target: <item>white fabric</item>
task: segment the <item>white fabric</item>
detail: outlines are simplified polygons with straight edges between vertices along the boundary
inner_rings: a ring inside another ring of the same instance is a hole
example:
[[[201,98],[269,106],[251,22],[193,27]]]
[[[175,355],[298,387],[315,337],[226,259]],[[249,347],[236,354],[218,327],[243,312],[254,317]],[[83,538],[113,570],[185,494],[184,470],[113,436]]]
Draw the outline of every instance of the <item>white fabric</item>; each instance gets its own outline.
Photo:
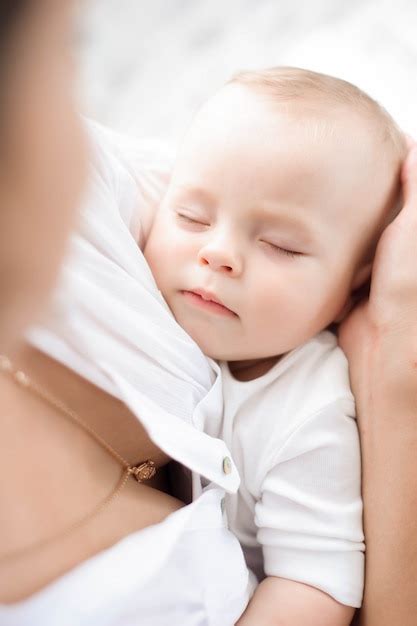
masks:
[[[214,435],[219,434],[222,406],[221,382],[216,364],[207,359],[192,340],[175,321],[156,285],[150,270],[137,243],[141,236],[141,224],[136,216],[149,213],[150,203],[160,196],[169,162],[153,148],[134,147],[129,141],[95,124],[89,124],[95,154],[88,196],[82,210],[78,233],[72,239],[70,254],[62,275],[49,316],[44,325],[31,331],[29,338],[33,344],[80,374],[104,390],[119,398],[125,392],[135,399],[130,404],[153,440],[165,452],[191,469],[229,490],[237,490],[239,479],[235,467],[230,475],[223,474],[222,461],[229,453],[224,443],[205,434],[203,429]]]
[[[220,504],[225,492],[237,491],[239,476],[233,463],[231,475],[223,473],[223,459],[230,454],[224,442],[205,434],[202,429],[219,434],[222,409],[222,395],[217,366],[207,360],[189,337],[176,323],[157,289],[137,242],[141,240],[153,202],[160,196],[168,167],[166,159],[153,151],[122,140],[93,124],[90,129],[94,153],[90,190],[82,211],[80,227],[72,240],[70,253],[45,324],[30,333],[29,340],[40,349],[127,404],[159,447],[194,473],[184,472],[184,480],[192,480],[194,502],[170,516],[161,524],[133,534],[106,551],[88,560],[26,601],[0,608],[0,623],[4,626],[27,624],[32,626],[63,625],[115,626],[180,624],[184,626],[225,626],[234,624],[249,599],[249,576],[238,541],[224,525]],[[209,486],[203,491],[201,476]]]
[[[242,544],[248,564],[261,579],[264,575],[281,577],[305,583],[324,591],[345,605],[359,607],[362,599],[364,568],[362,518],[360,452],[353,397],[349,387],[347,362],[332,333],[323,332],[304,345],[285,356],[264,376],[248,382],[240,382],[233,378],[227,364],[222,364],[224,403],[223,438],[230,448],[242,480],[238,494],[227,494],[226,505],[230,527]]]
[[[222,489],[213,489],[203,494],[192,504],[172,514],[162,523],[131,535],[104,552],[82,564],[44,590],[25,601],[8,607],[0,607],[0,625],[5,626],[226,626],[234,624],[246,605],[244,590],[247,584],[247,572],[241,551],[236,549],[237,542],[226,528],[220,505]]]

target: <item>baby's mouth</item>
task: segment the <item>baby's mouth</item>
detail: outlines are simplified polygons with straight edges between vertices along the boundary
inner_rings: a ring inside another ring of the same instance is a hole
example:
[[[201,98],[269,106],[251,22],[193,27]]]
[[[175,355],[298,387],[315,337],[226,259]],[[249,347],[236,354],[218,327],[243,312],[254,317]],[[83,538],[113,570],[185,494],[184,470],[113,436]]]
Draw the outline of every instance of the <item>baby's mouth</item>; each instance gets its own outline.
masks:
[[[238,317],[236,313],[223,304],[220,299],[211,293],[201,289],[195,289],[193,290],[182,290],[181,293],[190,303],[198,307],[216,314],[231,317]]]

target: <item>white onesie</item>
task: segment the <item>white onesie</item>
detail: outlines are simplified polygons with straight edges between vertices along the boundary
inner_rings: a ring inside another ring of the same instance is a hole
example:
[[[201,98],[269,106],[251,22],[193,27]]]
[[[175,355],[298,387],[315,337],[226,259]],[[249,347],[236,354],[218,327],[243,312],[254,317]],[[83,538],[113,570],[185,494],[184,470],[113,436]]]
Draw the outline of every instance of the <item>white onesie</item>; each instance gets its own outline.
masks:
[[[266,374],[252,381],[240,382],[233,378],[226,363],[222,364],[224,400],[223,439],[231,451],[241,477],[239,493],[226,495],[226,506],[230,528],[242,544],[249,567],[262,579],[264,575],[281,577],[305,583],[324,591],[345,605],[359,607],[362,599],[364,568],[362,517],[360,452],[353,397],[349,385],[347,361],[333,334],[324,331],[307,343],[285,356]]]

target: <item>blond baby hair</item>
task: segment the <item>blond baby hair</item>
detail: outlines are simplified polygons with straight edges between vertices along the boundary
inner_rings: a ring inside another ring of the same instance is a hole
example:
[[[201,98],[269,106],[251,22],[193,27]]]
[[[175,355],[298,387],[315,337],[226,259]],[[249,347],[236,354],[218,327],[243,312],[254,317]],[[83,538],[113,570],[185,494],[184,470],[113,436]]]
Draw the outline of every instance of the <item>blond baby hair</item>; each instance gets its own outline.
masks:
[[[362,116],[369,122],[377,140],[381,142],[381,157],[391,159],[394,170],[399,174],[401,166],[407,151],[405,135],[388,112],[376,101],[358,87],[347,81],[329,75],[295,67],[277,66],[261,70],[239,72],[229,80],[227,84],[238,84],[252,89],[271,97],[272,101],[287,105],[287,111],[296,110],[298,105],[307,112],[307,118],[319,116],[321,123],[312,126],[315,130],[315,136],[323,135],[323,128],[326,124],[325,115],[330,109],[339,108],[350,110]],[[399,186],[386,223],[392,221],[400,210],[402,201]],[[329,127],[326,132],[331,132]]]
[[[228,84],[239,84],[247,86],[271,96],[279,102],[289,102],[312,105],[316,104],[321,108],[323,104],[344,106],[364,115],[377,122],[382,133],[381,139],[389,142],[400,159],[404,157],[406,146],[404,135],[389,113],[376,101],[358,87],[347,81],[328,75],[304,69],[293,67],[279,66],[256,71],[241,71],[233,77]]]

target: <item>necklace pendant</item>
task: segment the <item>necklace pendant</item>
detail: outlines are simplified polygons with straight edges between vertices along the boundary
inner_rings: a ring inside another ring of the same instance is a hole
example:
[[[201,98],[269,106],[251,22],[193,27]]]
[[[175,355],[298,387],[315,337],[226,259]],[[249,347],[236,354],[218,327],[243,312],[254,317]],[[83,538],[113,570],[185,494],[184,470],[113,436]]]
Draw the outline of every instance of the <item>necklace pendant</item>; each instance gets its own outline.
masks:
[[[152,460],[148,460],[138,465],[130,467],[129,470],[129,474],[132,474],[138,482],[141,482],[149,480],[154,477],[156,473],[156,469],[155,464]]]

